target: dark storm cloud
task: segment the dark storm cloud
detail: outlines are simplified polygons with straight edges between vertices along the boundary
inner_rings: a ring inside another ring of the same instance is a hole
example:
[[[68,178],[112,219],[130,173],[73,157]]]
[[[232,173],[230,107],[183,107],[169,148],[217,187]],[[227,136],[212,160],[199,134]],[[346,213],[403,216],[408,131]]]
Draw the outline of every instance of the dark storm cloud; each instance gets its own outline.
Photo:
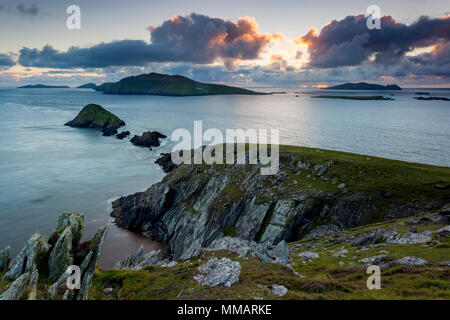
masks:
[[[0,68],[3,67],[10,67],[14,65],[16,65],[15,64],[11,57],[5,54],[1,54],[0,52]]]
[[[395,63],[413,49],[450,41],[450,17],[438,18],[421,17],[415,22],[409,25],[396,22],[392,16],[382,16],[381,21],[381,29],[369,30],[366,25],[366,18],[362,15],[355,16],[348,16],[344,19],[339,21],[335,20],[322,28],[318,34],[314,30],[310,30],[306,35],[299,37],[296,41],[307,45],[310,58],[309,67],[327,68],[343,66],[354,66],[368,60],[372,55],[376,62],[382,64],[391,64]]]
[[[39,11],[39,9],[37,5],[35,4],[31,4],[28,8],[26,5],[22,4],[18,4],[16,7],[16,10],[23,16],[28,16],[33,17],[37,15]]]
[[[64,68],[100,68],[110,66],[134,66],[144,65],[151,62],[186,62],[198,64],[209,64],[221,59],[227,67],[231,68],[236,61],[256,59],[267,44],[283,37],[280,35],[259,33],[257,25],[253,18],[244,17],[235,22],[193,13],[186,17],[177,16],[165,21],[159,26],[149,28],[151,35],[151,44],[138,40],[125,40],[99,44],[88,48],[71,47],[67,52],[60,52],[48,45],[41,50],[24,47],[20,52],[19,63],[24,66]]]

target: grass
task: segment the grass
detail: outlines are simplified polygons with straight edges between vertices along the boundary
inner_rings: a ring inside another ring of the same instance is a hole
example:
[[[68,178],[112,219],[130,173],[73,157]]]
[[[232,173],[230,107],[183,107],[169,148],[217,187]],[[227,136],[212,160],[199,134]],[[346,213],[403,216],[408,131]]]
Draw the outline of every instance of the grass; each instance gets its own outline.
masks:
[[[351,247],[348,242],[335,245],[329,241],[331,237],[349,237],[380,228],[395,227],[399,232],[405,222],[412,218],[406,218],[352,229],[319,239],[305,239],[289,244],[293,268],[300,274],[296,275],[287,267],[273,263],[265,263],[250,256],[240,258],[234,253],[225,251],[213,252],[203,252],[201,256],[181,263],[171,268],[152,266],[139,271],[123,270],[98,270],[90,290],[90,299],[178,299],[183,300],[218,299],[222,300],[235,299],[404,299],[450,299],[450,269],[436,264],[443,260],[450,260],[450,251],[444,246],[425,247],[413,244],[405,245],[393,244],[358,252],[359,247]],[[211,256],[227,257],[241,264],[241,274],[238,282],[229,288],[221,286],[213,288],[198,285],[193,278],[198,273],[197,268],[208,260]],[[382,254],[379,250],[386,250],[390,260],[407,256],[416,256],[429,261],[427,266],[410,266],[394,265],[381,270],[381,290],[367,290],[366,283],[368,276],[365,266],[357,261],[362,258]],[[320,257],[306,264],[302,263],[297,254],[304,251],[311,251],[319,253]],[[283,297],[274,296],[269,289],[274,284],[285,286],[289,292]],[[443,226],[433,223],[418,225],[420,231],[436,229]],[[343,245],[348,252],[347,257],[332,257],[333,252],[339,251]],[[450,238],[435,238],[432,243],[450,245]],[[106,285],[114,288],[113,294],[105,295],[102,290]],[[306,249],[308,245],[313,247]]]

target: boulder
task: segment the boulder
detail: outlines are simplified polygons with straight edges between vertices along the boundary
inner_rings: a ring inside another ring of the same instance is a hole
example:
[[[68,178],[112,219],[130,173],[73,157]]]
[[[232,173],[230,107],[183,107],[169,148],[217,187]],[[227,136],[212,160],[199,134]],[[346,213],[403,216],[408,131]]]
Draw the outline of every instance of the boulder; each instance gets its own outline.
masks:
[[[297,255],[303,259],[309,259],[307,260],[315,259],[319,258],[319,254],[317,253],[307,251],[303,252],[302,252]]]
[[[223,258],[219,259],[215,257],[213,257],[205,264],[198,267],[199,274],[193,277],[200,285],[214,287],[222,285],[229,287],[238,281],[241,269],[240,263],[227,258]]]
[[[277,296],[284,296],[288,291],[288,290],[285,286],[281,285],[277,285],[275,284],[271,286],[271,293]]]
[[[4,249],[0,251],[0,272],[5,272],[8,270],[10,263],[11,259],[10,252],[10,246],[9,246]]]
[[[84,107],[73,120],[70,121],[65,124],[67,126],[79,128],[87,128],[98,129],[102,132],[104,136],[110,136],[117,133],[118,128],[125,125],[124,121],[120,119],[115,115],[100,106],[96,104],[89,104]]]
[[[117,134],[116,133],[116,138],[121,140],[130,135],[130,132],[128,131],[122,131],[121,133]]]
[[[139,136],[135,135],[131,140],[132,143],[137,146],[147,147],[149,148],[156,147],[160,146],[160,142],[159,139],[167,138],[168,137],[156,131],[146,131],[148,132],[144,132],[142,136]]]
[[[412,256],[407,256],[402,258],[394,260],[394,263],[405,265],[413,266],[420,265],[424,265],[428,263],[426,260]]]

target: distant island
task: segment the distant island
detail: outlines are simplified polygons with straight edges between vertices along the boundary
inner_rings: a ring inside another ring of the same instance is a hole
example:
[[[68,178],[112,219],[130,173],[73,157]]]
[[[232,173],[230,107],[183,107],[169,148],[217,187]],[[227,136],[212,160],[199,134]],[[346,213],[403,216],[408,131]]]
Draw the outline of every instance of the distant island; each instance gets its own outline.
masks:
[[[310,96],[313,98],[320,98],[337,99],[356,100],[395,100],[393,99],[388,97],[378,96],[349,96],[331,95],[320,95],[316,96]]]
[[[361,82],[357,83],[346,83],[339,85],[328,87],[324,89],[335,90],[401,90],[401,88],[397,85],[396,84],[390,85],[385,86],[376,84],[372,84],[364,82]]]
[[[84,84],[77,87],[75,88],[88,89],[94,89],[98,86],[94,83],[86,83],[88,84]]]
[[[450,98],[442,97],[437,97],[432,96],[428,97],[414,97],[414,99],[419,100],[428,100],[426,101],[433,100],[450,101]]]
[[[26,85],[18,87],[19,88],[26,88],[26,89],[30,88],[34,89],[51,88],[71,88],[68,86],[53,86],[41,84],[36,84],[34,85]]]
[[[115,83],[105,83],[95,88],[95,90],[106,94],[125,94],[148,95],[177,96],[190,96],[213,95],[239,94],[244,95],[254,95],[267,94],[246,89],[216,84],[201,83],[180,75],[172,75],[152,73],[127,77]]]

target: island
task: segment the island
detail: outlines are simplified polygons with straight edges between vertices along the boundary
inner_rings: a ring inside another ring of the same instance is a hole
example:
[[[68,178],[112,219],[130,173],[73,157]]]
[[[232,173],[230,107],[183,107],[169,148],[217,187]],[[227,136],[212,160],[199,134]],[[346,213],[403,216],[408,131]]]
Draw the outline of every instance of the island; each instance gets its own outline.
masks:
[[[88,83],[81,85],[76,88],[83,89],[94,89],[98,86],[94,83]]]
[[[364,82],[361,82],[357,83],[346,83],[339,85],[328,87],[324,89],[331,90],[402,90],[399,86],[395,84],[389,85],[383,86],[385,85],[372,84]]]
[[[105,83],[95,88],[95,90],[106,94],[125,94],[148,95],[177,96],[191,96],[214,95],[226,95],[230,94],[251,95],[259,95],[268,93],[255,92],[251,90],[223,85],[198,82],[183,76],[177,75],[172,75],[152,73],[126,77],[115,83]]]
[[[355,100],[395,100],[393,99],[388,97],[378,96],[380,95],[374,96],[349,96],[331,95],[320,95],[316,96],[310,96],[313,98],[319,98],[336,99]]]
[[[67,88],[71,88],[68,86],[55,86],[40,84],[36,84],[34,85],[26,85],[18,87],[18,88],[23,89],[50,89],[48,88],[56,89]]]
[[[450,98],[442,97],[428,96],[430,97],[424,97],[418,96],[420,97],[414,97],[414,99],[419,100],[424,100],[428,101],[433,100],[450,101]]]
[[[75,118],[64,125],[79,128],[85,128],[100,129],[104,136],[109,136],[117,134],[117,129],[120,127],[125,125],[125,122],[116,116],[99,105],[95,104],[89,104],[83,108]]]

